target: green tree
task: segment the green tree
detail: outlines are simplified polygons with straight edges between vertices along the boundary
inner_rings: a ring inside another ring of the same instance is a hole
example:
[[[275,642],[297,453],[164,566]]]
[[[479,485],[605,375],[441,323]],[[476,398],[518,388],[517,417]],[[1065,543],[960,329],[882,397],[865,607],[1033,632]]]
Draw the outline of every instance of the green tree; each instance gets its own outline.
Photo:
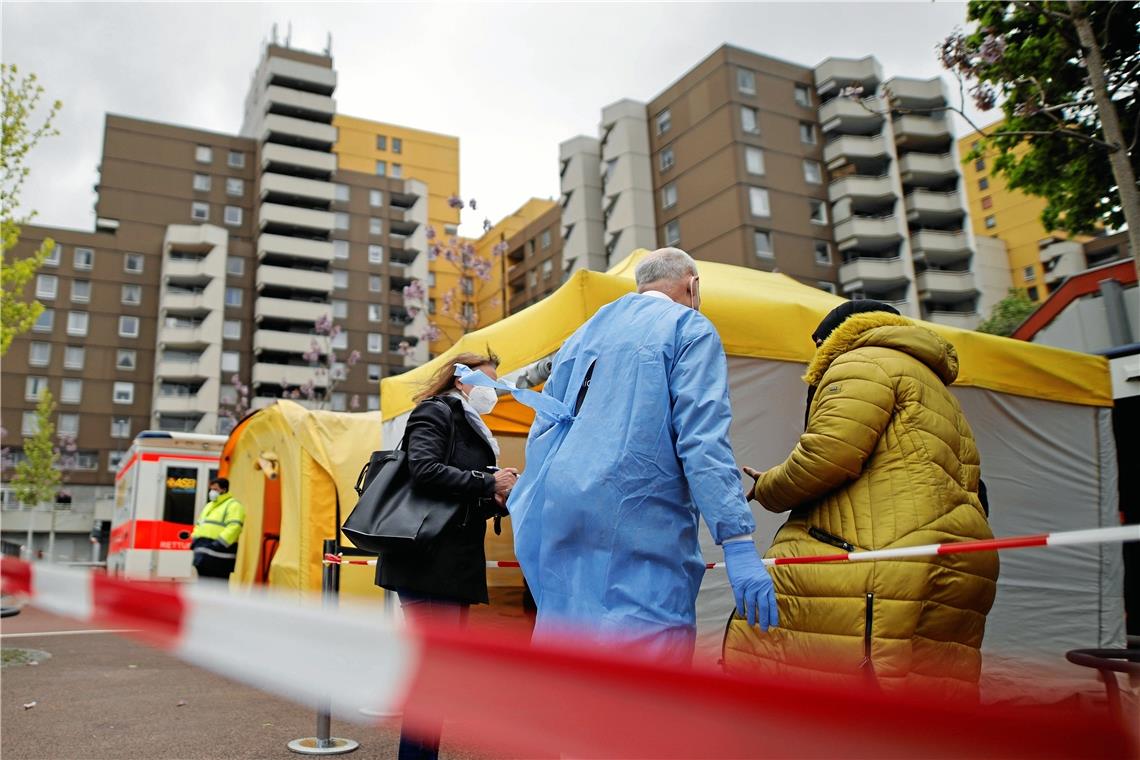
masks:
[[[42,121],[37,114],[44,91],[34,74],[22,76],[15,65],[0,63],[0,82],[3,98],[2,131],[0,135],[0,356],[6,354],[15,336],[29,330],[44,309],[37,300],[25,300],[24,289],[55,245],[53,240],[45,239],[35,253],[23,259],[10,258],[10,254],[19,240],[21,226],[30,222],[35,217],[35,212],[18,217],[20,190],[30,171],[26,163],[27,155],[43,138],[58,135],[53,122],[61,106],[58,100],[50,104]]]
[[[1140,130],[1140,2],[997,2],[970,0],[966,19],[974,24],[969,34],[957,30],[941,44],[939,52],[943,66],[957,74],[964,93],[967,84],[975,105],[984,112],[1000,106],[1005,118],[1001,126],[984,138],[968,158],[973,159],[990,149],[997,154],[992,171],[1004,175],[1010,187],[1044,198],[1048,203],[1041,217],[1045,228],[1084,233],[1127,226],[1134,257],[1140,257],[1140,192],[1137,187],[1137,140]]]
[[[33,509],[40,504],[53,504],[61,478],[61,473],[58,467],[59,453],[53,442],[54,426],[52,420],[55,404],[51,393],[45,387],[40,396],[36,410],[36,432],[24,439],[24,458],[16,465],[14,474],[10,481],[16,500]]]
[[[1037,306],[1028,296],[1024,289],[1011,288],[1007,296],[994,305],[990,316],[978,325],[977,331],[985,333],[1009,337],[1025,319],[1036,310]]]

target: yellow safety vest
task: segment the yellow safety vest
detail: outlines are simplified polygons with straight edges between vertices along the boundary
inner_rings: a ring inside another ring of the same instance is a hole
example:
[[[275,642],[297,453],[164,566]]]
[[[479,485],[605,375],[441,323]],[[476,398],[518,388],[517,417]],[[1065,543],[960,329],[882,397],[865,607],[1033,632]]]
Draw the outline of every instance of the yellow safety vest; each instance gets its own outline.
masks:
[[[227,493],[221,495],[216,499],[207,503],[192,533],[192,539],[203,538],[221,541],[228,546],[236,542],[243,528],[245,513],[243,506]]]

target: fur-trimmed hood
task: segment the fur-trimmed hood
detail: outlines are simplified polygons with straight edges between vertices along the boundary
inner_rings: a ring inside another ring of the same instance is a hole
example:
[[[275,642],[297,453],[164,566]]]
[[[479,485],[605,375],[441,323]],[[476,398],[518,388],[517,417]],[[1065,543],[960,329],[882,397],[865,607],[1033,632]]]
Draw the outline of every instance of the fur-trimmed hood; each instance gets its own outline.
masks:
[[[952,384],[958,375],[959,364],[956,351],[951,344],[929,329],[916,324],[912,320],[886,312],[867,312],[852,315],[836,328],[817,350],[803,379],[811,386],[818,385],[825,372],[840,355],[860,347],[875,346],[897,350],[913,357],[933,370],[947,386]]]

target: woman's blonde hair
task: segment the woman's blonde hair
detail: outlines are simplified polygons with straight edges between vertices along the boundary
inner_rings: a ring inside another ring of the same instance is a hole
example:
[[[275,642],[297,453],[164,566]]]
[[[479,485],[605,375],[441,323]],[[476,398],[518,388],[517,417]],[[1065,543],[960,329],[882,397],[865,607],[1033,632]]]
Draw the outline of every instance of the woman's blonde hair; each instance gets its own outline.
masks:
[[[456,380],[454,374],[456,365],[462,364],[470,368],[475,369],[480,366],[490,364],[497,369],[500,363],[500,358],[488,347],[486,354],[463,353],[450,358],[424,385],[418,394],[413,398],[417,403],[431,397],[445,393],[453,388]]]

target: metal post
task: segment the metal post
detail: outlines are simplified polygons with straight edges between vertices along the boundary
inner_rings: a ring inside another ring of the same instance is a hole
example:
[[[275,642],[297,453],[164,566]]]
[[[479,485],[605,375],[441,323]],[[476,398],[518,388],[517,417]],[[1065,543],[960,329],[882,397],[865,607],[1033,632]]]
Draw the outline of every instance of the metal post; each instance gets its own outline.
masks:
[[[331,737],[331,697],[325,697],[320,702],[318,707],[316,736],[290,741],[287,746],[293,752],[309,755],[331,755],[351,752],[359,747],[359,742],[349,739]],[[340,566],[336,564],[324,564],[322,571],[322,607],[326,609],[335,609],[337,605],[337,596],[339,589],[339,576]],[[337,553],[336,541],[331,538],[323,541],[322,556]]]

